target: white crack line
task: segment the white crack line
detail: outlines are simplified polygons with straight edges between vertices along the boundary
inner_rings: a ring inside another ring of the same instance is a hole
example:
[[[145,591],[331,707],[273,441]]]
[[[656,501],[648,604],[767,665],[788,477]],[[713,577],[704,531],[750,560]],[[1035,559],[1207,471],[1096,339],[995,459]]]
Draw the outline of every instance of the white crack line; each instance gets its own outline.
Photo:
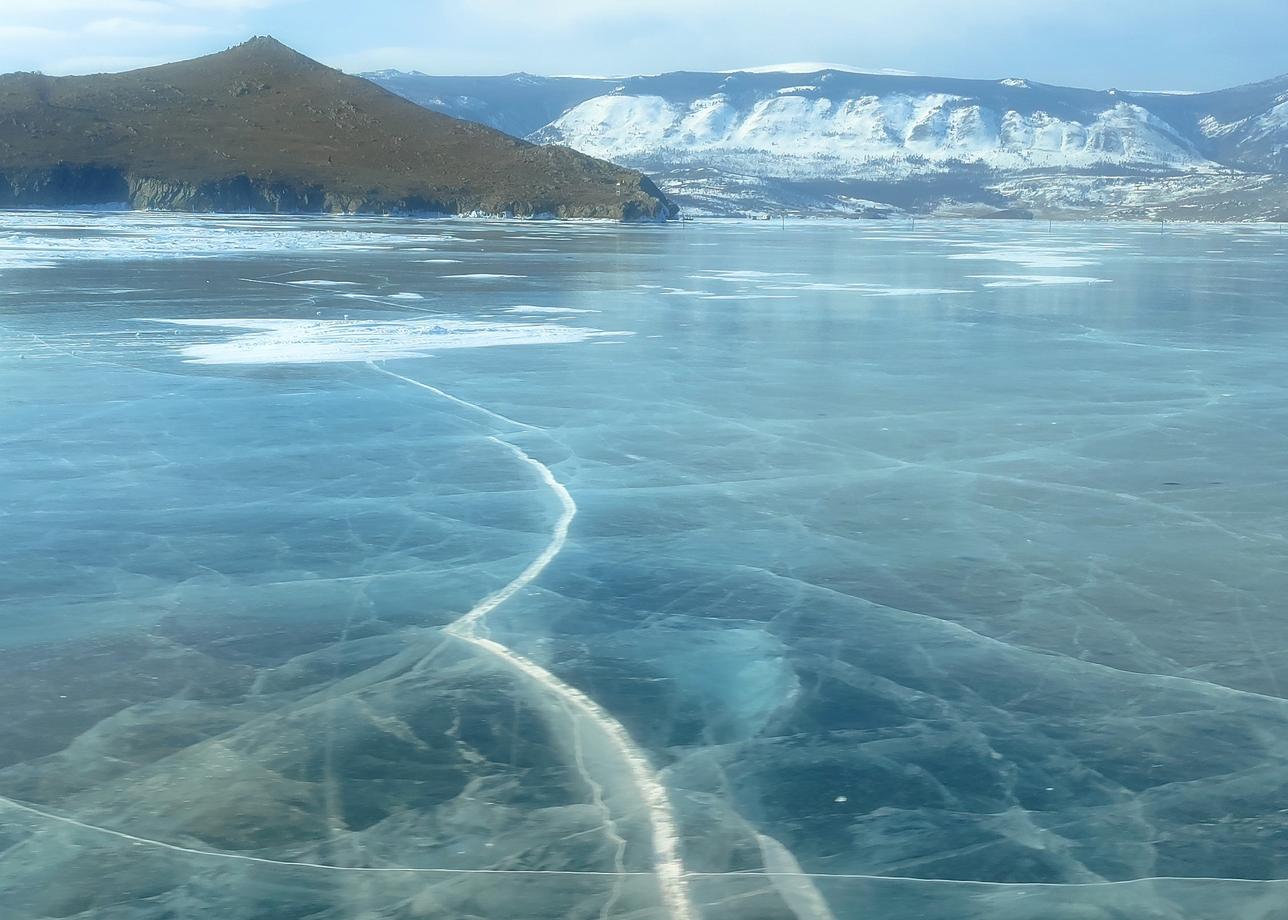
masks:
[[[558,498],[562,509],[547,546],[518,576],[446,627],[444,631],[494,656],[559,698],[570,711],[575,711],[602,733],[628,769],[631,778],[646,807],[650,819],[655,870],[665,905],[673,920],[696,920],[689,896],[686,875],[678,845],[679,835],[668,793],[647,758],[631,738],[623,725],[591,698],[537,664],[483,634],[485,617],[538,577],[564,548],[572,521],[578,510],[572,495],[554,475],[551,469],[518,447],[495,436],[488,439],[505,448],[534,469],[545,486]],[[407,377],[373,366],[376,370],[419,387],[488,416],[529,429],[526,425]]]

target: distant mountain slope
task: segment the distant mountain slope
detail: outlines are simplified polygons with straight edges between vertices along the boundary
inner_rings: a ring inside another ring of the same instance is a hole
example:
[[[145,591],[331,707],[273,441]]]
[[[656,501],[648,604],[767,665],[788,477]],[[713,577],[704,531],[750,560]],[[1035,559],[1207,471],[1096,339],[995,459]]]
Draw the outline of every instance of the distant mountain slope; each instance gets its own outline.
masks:
[[[443,77],[384,71],[369,78],[431,109],[475,119],[541,143],[559,143],[652,173],[682,204],[719,213],[758,209],[861,213],[890,210],[1210,217],[1275,217],[1283,215],[1288,161],[1288,77],[1219,92],[1189,95],[1084,90],[1011,79],[988,81],[861,73],[831,68],[807,74],[795,69],[724,73],[678,73],[632,78]]]
[[[594,96],[610,93],[619,85],[618,81],[572,77],[539,77],[518,73],[507,77],[433,77],[418,72],[404,73],[393,69],[360,75],[397,94],[431,110],[484,124],[516,137],[524,137],[556,120],[570,109]]]
[[[227,51],[189,61],[118,74],[56,78],[23,73],[0,76],[0,206],[43,206],[127,202],[137,207],[178,209],[356,212],[406,211],[511,213],[631,219],[666,216],[670,204],[644,176],[564,148],[532,145],[473,123],[430,112],[368,82],[327,68],[268,38],[257,38]]]
[[[1153,95],[1145,97],[1152,109],[1195,138],[1197,146],[1217,162],[1254,171],[1287,173],[1288,169],[1288,74],[1274,79],[1210,93],[1178,96]]]

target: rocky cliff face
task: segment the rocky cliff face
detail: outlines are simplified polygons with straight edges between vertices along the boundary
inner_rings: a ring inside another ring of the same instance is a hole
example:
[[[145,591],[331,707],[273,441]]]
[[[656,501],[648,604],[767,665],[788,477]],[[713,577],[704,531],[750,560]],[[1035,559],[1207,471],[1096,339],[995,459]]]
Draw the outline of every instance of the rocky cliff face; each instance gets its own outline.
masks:
[[[559,146],[538,146],[471,123],[427,111],[373,85],[322,66],[269,39],[257,39],[226,52],[187,62],[120,74],[64,78],[19,73],[0,77],[0,207],[51,207],[121,204],[137,208],[195,211],[482,214],[652,220],[673,216],[676,208],[644,175]]]
[[[200,182],[134,175],[119,168],[62,164],[44,169],[23,169],[0,174],[0,208],[40,208],[117,206],[140,210],[320,214],[395,214],[444,216],[470,214],[517,218],[604,219],[631,221],[663,220],[673,216],[673,208],[646,178],[641,180],[639,190],[644,194],[604,203],[572,204],[555,199],[437,198],[415,195],[393,196],[374,192],[363,195],[329,191],[322,185],[263,179],[244,174]]]

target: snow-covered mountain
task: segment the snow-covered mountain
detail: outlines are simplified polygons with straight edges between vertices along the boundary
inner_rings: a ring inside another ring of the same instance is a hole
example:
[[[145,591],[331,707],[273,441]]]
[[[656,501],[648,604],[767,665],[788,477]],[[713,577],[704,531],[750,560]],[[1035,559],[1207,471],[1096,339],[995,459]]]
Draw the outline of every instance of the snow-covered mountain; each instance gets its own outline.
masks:
[[[1124,101],[1080,117],[1062,117],[1042,110],[992,109],[969,97],[939,93],[830,99],[819,85],[796,85],[741,103],[721,94],[673,103],[658,95],[602,95],[583,102],[534,134],[534,139],[577,147],[602,158],[621,160],[667,160],[712,165],[727,164],[773,175],[860,175],[879,168],[901,174],[934,169],[944,163],[980,164],[1004,170],[1055,166],[1081,168],[1107,164],[1189,169],[1210,165],[1192,145],[1144,108]]]
[[[722,213],[783,209],[816,212],[875,213],[896,210],[1023,213],[1088,212],[1128,216],[1277,217],[1288,198],[1288,77],[1214,93],[1189,95],[1086,90],[1040,84],[1017,78],[983,81],[865,73],[833,67],[812,71],[796,66],[725,73],[679,73],[619,79],[578,77],[441,77],[385,71],[367,77],[426,107],[483,123],[537,142],[561,144],[654,174],[667,191],[692,210]]]

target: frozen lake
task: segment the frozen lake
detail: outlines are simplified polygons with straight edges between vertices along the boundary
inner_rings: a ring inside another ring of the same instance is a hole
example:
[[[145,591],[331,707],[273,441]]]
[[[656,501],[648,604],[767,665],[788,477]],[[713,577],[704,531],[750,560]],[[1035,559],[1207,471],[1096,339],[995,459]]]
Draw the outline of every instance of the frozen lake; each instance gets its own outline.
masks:
[[[1288,917],[1288,399],[1288,232],[1257,226],[1055,225],[1004,222],[619,225],[0,213],[0,880],[5,920],[616,918],[635,920],[1204,920]]]

